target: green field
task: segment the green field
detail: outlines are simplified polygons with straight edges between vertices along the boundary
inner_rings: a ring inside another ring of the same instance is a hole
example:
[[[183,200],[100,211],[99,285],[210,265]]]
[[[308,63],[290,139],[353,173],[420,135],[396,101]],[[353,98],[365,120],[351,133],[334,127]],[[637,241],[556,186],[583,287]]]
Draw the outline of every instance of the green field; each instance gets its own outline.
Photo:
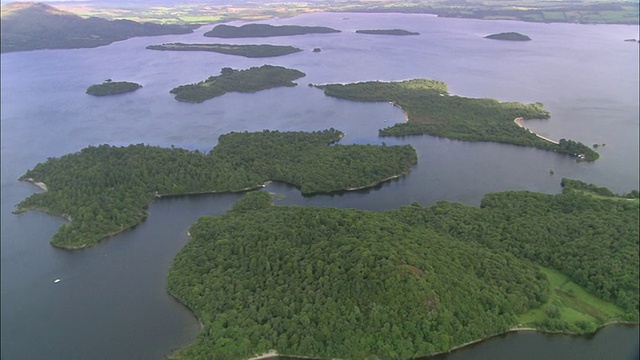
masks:
[[[546,275],[550,283],[552,291],[548,302],[542,306],[531,310],[519,316],[520,326],[525,327],[545,328],[545,322],[549,323],[551,319],[548,313],[554,313],[553,308],[558,309],[557,317],[553,318],[552,322],[569,326],[569,331],[582,333],[595,331],[599,326],[622,318],[624,311],[620,308],[589,293],[573,282],[566,276],[552,269],[540,266],[540,270]]]
[[[185,4],[176,4],[172,7],[137,4],[123,4],[115,5],[109,2],[97,1],[65,4],[64,9],[82,16],[95,16],[111,19],[129,19],[137,21],[149,21],[167,24],[193,24],[197,25],[235,20],[253,21],[275,17],[282,18],[291,17],[305,13],[321,11],[341,12],[404,13],[421,13],[436,14],[443,17],[471,18],[491,20],[500,19],[541,22],[597,23],[638,24],[638,4],[631,2],[615,2],[584,0],[567,3],[560,1],[527,1],[523,0],[505,1],[490,0],[480,1],[471,0],[463,1],[429,0],[401,1],[357,0],[334,1],[288,2],[284,7],[282,2],[266,0],[259,4],[243,3],[224,3],[196,2]]]

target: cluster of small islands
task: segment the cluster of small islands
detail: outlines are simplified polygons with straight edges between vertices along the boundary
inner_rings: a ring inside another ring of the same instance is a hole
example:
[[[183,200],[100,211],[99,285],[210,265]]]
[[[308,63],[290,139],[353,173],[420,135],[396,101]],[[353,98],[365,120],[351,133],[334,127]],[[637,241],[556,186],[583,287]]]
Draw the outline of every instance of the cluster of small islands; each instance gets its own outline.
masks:
[[[46,190],[32,195],[18,204],[15,213],[36,209],[67,218],[50,242],[55,246],[70,249],[84,248],[136,226],[146,218],[148,205],[162,197],[225,192],[248,192],[225,216],[204,216],[190,228],[191,241],[175,256],[168,278],[168,291],[191,309],[204,326],[194,343],[170,356],[182,359],[244,359],[275,350],[279,354],[320,358],[379,358],[404,359],[444,352],[468,342],[527,327],[550,332],[589,333],[612,321],[638,322],[638,281],[639,195],[637,189],[623,195],[578,180],[562,179],[563,193],[551,195],[525,191],[510,191],[485,195],[480,208],[442,201],[427,208],[416,203],[384,212],[312,207],[274,206],[272,194],[258,190],[271,180],[294,185],[305,195],[361,190],[408,174],[419,159],[413,146],[341,145],[342,132],[334,128],[312,132],[234,132],[222,135],[209,153],[144,145],[87,147],[76,153],[46,160],[20,176]],[[429,135],[469,141],[489,141],[537,148],[576,157],[580,161],[596,161],[599,153],[578,141],[544,139],[520,126],[523,119],[547,119],[550,115],[540,103],[527,104],[449,95],[446,83],[425,78],[392,82],[373,81],[344,84],[308,84],[329,96],[352,101],[391,103],[405,111],[406,121],[378,131],[380,136]],[[246,69],[225,68],[199,83],[178,86],[170,90],[177,100],[196,104],[232,92],[254,92],[280,87],[293,87],[306,73],[278,66],[265,65]],[[207,51],[250,57],[280,56],[303,51],[292,46],[169,43],[147,47],[156,51]],[[331,28],[250,24],[237,27],[219,24],[204,36],[221,38],[282,36],[340,32]],[[110,80],[88,87],[87,94],[101,96],[130,92],[141,88],[141,84]],[[488,39],[529,42],[529,37],[515,32],[487,35]],[[372,35],[420,35],[401,29],[355,31]]]

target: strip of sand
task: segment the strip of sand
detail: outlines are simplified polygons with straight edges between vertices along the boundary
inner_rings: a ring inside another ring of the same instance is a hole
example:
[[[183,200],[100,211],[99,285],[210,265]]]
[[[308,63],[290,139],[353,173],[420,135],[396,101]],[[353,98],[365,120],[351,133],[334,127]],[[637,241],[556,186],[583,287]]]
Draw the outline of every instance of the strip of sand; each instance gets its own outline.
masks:
[[[48,189],[45,183],[36,181],[32,178],[28,178],[27,181],[32,183],[36,186],[40,188],[45,191],[48,191]]]
[[[514,119],[514,123],[515,123],[520,127],[526,130],[540,138],[544,140],[548,141],[557,145],[559,144],[559,142],[548,138],[533,132],[527,128],[522,125],[522,120],[525,120],[521,117],[517,117],[519,118]]]

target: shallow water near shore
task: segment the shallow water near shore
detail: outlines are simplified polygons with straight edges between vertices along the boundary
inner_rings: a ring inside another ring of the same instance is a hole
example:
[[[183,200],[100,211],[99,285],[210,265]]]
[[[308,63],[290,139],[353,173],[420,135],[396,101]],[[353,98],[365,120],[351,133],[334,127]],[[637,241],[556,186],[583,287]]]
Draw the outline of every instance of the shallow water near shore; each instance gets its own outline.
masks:
[[[267,23],[330,26],[343,33],[261,39],[230,39],[230,43],[263,43],[298,46],[306,51],[277,58],[253,59],[201,52],[162,52],[146,50],[144,46],[166,42],[212,42],[201,35],[212,27],[204,27],[189,35],[132,39],[96,49],[50,50],[2,54],[1,141],[1,280],[1,359],[158,359],[193,340],[201,327],[191,313],[166,292],[166,276],[173,257],[186,242],[188,227],[202,215],[222,215],[242,194],[222,194],[160,199],[149,207],[150,217],[135,228],[90,248],[72,252],[51,247],[48,240],[65,220],[39,212],[11,215],[15,204],[40,189],[16,179],[38,163],[91,145],[144,143],[208,151],[216,144],[219,135],[232,131],[340,129],[347,134],[340,143],[413,144],[420,159],[410,174],[367,190],[305,197],[288,185],[273,182],[263,190],[286,195],[276,204],[322,206],[376,210],[394,209],[416,201],[427,206],[443,199],[477,206],[485,193],[518,189],[558,194],[562,177],[574,178],[625,192],[638,188],[638,47],[622,40],[638,37],[638,26],[549,24],[451,19],[422,15],[374,14],[311,14]],[[602,158],[593,163],[578,163],[572,158],[550,152],[502,144],[465,142],[427,136],[377,138],[377,130],[405,120],[402,111],[387,103],[359,103],[330,98],[306,84],[374,80],[399,80],[420,77],[446,81],[451,93],[472,97],[490,97],[505,101],[542,102],[551,113],[551,120],[524,120],[523,126],[552,139],[568,138],[588,144],[607,144],[598,148]],[[574,352],[584,359],[615,358],[623,358],[637,349],[638,327],[609,326],[590,337],[550,336],[528,332],[509,334],[446,355],[448,359],[492,358],[562,358]],[[266,64],[296,68],[306,73],[297,87],[274,89],[253,94],[232,93],[200,104],[177,103],[169,92],[173,86],[200,81],[218,73],[222,67],[244,68]],[[96,99],[84,93],[88,86],[110,78],[116,81],[134,81],[144,86],[133,93]],[[370,36],[352,33],[363,28],[401,28],[422,33],[412,37]],[[518,43],[484,40],[483,35],[514,30],[532,36],[532,42]]]

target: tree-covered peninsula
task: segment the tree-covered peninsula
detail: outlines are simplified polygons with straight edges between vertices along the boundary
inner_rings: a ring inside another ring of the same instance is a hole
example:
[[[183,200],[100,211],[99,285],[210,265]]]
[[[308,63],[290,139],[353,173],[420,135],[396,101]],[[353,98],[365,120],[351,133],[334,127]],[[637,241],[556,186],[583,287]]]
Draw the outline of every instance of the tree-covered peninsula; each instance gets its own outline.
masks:
[[[221,136],[217,145],[208,154],[176,148],[163,148],[139,144],[122,147],[104,145],[86,148],[77,153],[49,159],[26,172],[20,179],[46,184],[47,192],[34,194],[17,205],[16,213],[34,209],[66,217],[71,223],[62,225],[51,241],[57,247],[77,248],[95,245],[100,240],[139,224],[147,215],[145,209],[155,198],[168,195],[244,191],[258,187],[270,180],[284,182],[298,186],[303,194],[321,193],[370,187],[387,180],[408,173],[417,160],[416,152],[411,146],[329,145],[339,140],[343,133],[333,129],[313,133],[268,131],[256,133],[231,133]]]
[[[100,84],[95,84],[88,87],[86,91],[86,94],[97,96],[102,96],[118,94],[135,91],[143,86],[136,83],[123,81],[119,82],[115,82],[108,80]]]
[[[561,139],[558,143],[544,139],[518,125],[515,120],[528,119],[546,119],[550,116],[540,103],[528,104],[513,102],[500,102],[493,99],[452,96],[447,93],[447,86],[444,82],[424,79],[415,79],[396,82],[387,82],[375,81],[345,84],[314,85],[324,91],[326,95],[354,101],[386,101],[403,108],[408,121],[380,130],[380,136],[396,136],[425,134],[469,141],[488,141],[534,147],[566,154],[577,157],[581,161],[593,161],[599,157],[598,153],[581,143],[570,140]]]
[[[400,36],[413,35],[419,35],[419,33],[417,32],[413,32],[401,29],[380,29],[378,30],[357,30],[354,32],[360,34],[381,35],[396,35]]]
[[[212,98],[223,95],[228,92],[254,92],[283,86],[290,87],[298,85],[292,81],[307,75],[300,71],[277,66],[264,65],[260,67],[254,67],[243,70],[237,70],[230,68],[223,68],[219,76],[212,76],[205,80],[195,84],[182,85],[172,89],[169,93],[176,94],[175,99],[181,101],[195,103],[199,103]]]
[[[629,321],[638,321],[638,285],[639,203],[636,190],[626,195],[615,195],[607,189],[575,180],[562,179],[563,190],[561,194],[551,195],[522,191],[503,192],[485,195],[479,208],[445,202],[441,202],[429,208],[412,206],[403,208],[395,215],[411,226],[422,226],[472,242],[476,242],[495,251],[507,251],[519,258],[526,259],[564,274],[572,281],[603,300],[614,303],[623,310],[620,317]],[[566,319],[534,319],[534,326],[550,330],[580,332],[582,324],[571,323],[572,312],[567,310]],[[606,306],[577,306],[588,315],[587,320],[599,325],[611,320],[606,316]],[[556,306],[578,305],[580,299],[569,292],[562,303],[548,304]]]
[[[230,25],[220,24],[204,34],[205,37],[228,38],[268,37],[302,35],[308,34],[329,33],[338,33],[341,31],[327,27],[315,26],[309,26],[287,25],[277,26],[266,24],[246,24],[238,27]]]
[[[529,36],[525,35],[515,32],[503,32],[505,33],[501,33],[493,34],[485,36],[485,38],[490,39],[498,40],[517,41],[530,41],[531,39]]]
[[[83,18],[72,13],[60,10],[44,3],[26,2],[13,2],[2,5],[0,40],[0,52],[8,52],[43,49],[91,48],[110,44],[114,42],[138,36],[152,36],[174,34],[182,34],[194,32],[191,28],[179,25],[164,25],[153,23],[140,23],[129,20],[108,20],[96,17]]]
[[[168,277],[168,290],[195,312],[204,326],[196,341],[173,356],[183,359],[244,359],[273,350],[283,355],[352,359],[408,359],[449,350],[453,347],[521,327],[532,327],[552,331],[584,333],[612,320],[638,320],[638,201],[598,198],[568,191],[558,196],[517,191],[488,195],[480,208],[444,202],[425,208],[416,204],[382,213],[349,209],[272,206],[270,195],[264,192],[249,193],[223,217],[203,217],[190,228],[191,239],[175,258]]]
[[[223,44],[195,44],[173,43],[165,43],[167,44],[155,45],[150,45],[145,48],[152,50],[175,51],[207,51],[230,55],[244,56],[245,57],[252,58],[273,57],[286,55],[302,51],[303,50],[292,46],[271,45],[267,44],[251,45]]]

